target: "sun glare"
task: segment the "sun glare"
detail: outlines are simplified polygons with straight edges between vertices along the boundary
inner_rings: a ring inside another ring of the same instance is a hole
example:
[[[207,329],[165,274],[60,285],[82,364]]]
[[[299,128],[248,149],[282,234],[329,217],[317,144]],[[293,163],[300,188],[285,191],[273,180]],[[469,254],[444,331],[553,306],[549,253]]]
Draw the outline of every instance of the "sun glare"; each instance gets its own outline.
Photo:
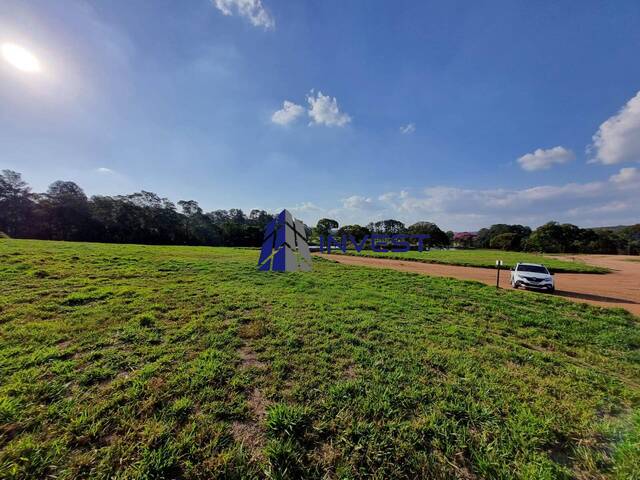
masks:
[[[24,72],[33,73],[41,72],[41,65],[38,59],[30,52],[21,46],[11,43],[4,43],[1,48],[2,52],[2,55],[7,62],[16,68]]]

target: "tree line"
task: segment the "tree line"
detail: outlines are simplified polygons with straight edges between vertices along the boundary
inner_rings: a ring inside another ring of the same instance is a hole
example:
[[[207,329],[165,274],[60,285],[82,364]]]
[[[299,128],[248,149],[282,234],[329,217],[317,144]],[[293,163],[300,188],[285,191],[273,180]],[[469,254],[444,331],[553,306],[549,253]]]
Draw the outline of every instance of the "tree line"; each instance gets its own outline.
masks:
[[[434,223],[421,221],[407,227],[402,222],[391,219],[370,223],[366,226],[354,225],[339,226],[338,222],[332,219],[324,218],[319,221],[311,235],[325,235],[330,232],[334,232],[338,235],[352,235],[358,240],[373,233],[391,235],[400,233],[411,234],[430,234],[429,244],[433,247],[485,248],[518,251],[557,253],[640,254],[640,224],[628,226],[605,228],[581,228],[571,224],[563,224],[553,221],[547,223],[534,230],[527,226],[519,225],[497,224],[482,229],[477,232],[444,232]]]
[[[0,231],[10,237],[73,241],[95,241],[112,243],[175,244],[233,246],[259,246],[262,242],[265,225],[275,217],[263,210],[252,210],[247,216],[241,209],[219,210],[205,213],[195,200],[181,200],[175,204],[168,199],[151,192],[143,191],[129,195],[109,196],[96,195],[89,198],[76,183],[68,181],[57,181],[51,184],[45,193],[34,193],[18,172],[3,170],[0,176]]]
[[[181,200],[176,204],[151,192],[143,191],[129,195],[109,196],[96,195],[88,198],[80,186],[71,181],[57,181],[51,184],[45,193],[34,193],[18,172],[3,170],[0,174],[0,233],[11,237],[74,241],[93,241],[117,243],[176,244],[223,246],[261,246],[264,228],[275,217],[264,210],[253,209],[247,216],[241,209],[204,211],[195,200]],[[431,247],[446,247],[451,246],[556,253],[640,253],[640,224],[626,227],[585,229],[569,224],[550,222],[534,230],[522,225],[495,224],[476,233],[443,231],[435,223],[423,221],[407,226],[398,220],[391,219],[372,222],[365,226],[355,225],[340,226],[335,219],[323,218],[312,228],[306,227],[311,243],[317,243],[321,234],[353,235],[358,241],[368,234],[429,234]]]

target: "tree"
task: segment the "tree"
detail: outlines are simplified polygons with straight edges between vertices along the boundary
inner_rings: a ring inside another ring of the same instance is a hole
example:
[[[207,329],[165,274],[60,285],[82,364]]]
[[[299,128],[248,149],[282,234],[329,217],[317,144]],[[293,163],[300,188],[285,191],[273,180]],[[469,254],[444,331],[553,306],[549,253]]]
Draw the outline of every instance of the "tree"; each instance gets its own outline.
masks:
[[[250,212],[249,217],[249,223],[262,229],[264,229],[268,223],[274,220],[275,216],[270,214],[263,210],[254,209]]]
[[[168,244],[180,243],[184,241],[182,218],[171,201],[152,192],[143,191],[122,197],[118,197],[121,201],[120,207],[121,221],[128,226],[127,235],[134,242],[153,244],[170,243]]]
[[[230,220],[229,213],[225,210],[217,210],[210,212],[206,213],[206,215],[210,220],[213,224],[220,225]]]
[[[408,227],[407,232],[410,234],[426,234],[431,235],[427,244],[434,246],[446,246],[450,244],[450,240],[447,234],[440,229],[435,223],[421,221],[423,222],[418,222]]]
[[[349,235],[353,236],[355,240],[359,242],[366,236],[372,233],[365,227],[356,224],[354,225],[347,225],[342,227],[338,230],[338,234],[343,237],[349,236]]]
[[[563,253],[566,252],[576,253],[581,235],[582,230],[578,227],[574,225],[570,224],[560,224],[559,227],[559,242]]]
[[[446,233],[447,236],[449,240],[449,243],[447,244],[451,245],[453,242],[454,235],[455,235],[453,231],[452,230],[448,230]]]
[[[318,235],[323,235],[325,236],[329,234],[331,229],[336,229],[339,227],[339,223],[335,220],[327,218],[321,218],[317,223],[316,227]]]
[[[100,241],[123,243],[128,241],[127,230],[126,226],[121,222],[124,206],[124,202],[121,197],[99,196],[93,196],[90,201],[90,207],[91,215],[95,223],[99,225],[101,231],[99,237]]]
[[[552,221],[537,228],[528,239],[525,246],[526,250],[531,251],[536,251],[550,253],[560,253],[564,252],[564,237],[562,227],[556,222]]]
[[[620,252],[627,252],[629,249],[629,241],[623,238],[623,236],[618,232],[606,229],[600,229],[596,230],[590,229],[585,229],[580,231],[578,237],[571,246],[571,252],[590,253],[616,254]]]
[[[56,181],[50,185],[40,205],[46,208],[47,229],[49,238],[61,240],[89,240],[89,236],[91,221],[90,209],[87,197],[83,190],[76,183],[69,181]]]
[[[126,243],[247,246],[261,246],[265,227],[275,217],[264,210],[254,209],[247,216],[241,209],[217,210],[205,213],[195,200],[181,200],[178,204],[180,212],[171,201],[152,192],[142,191],[128,195],[87,197],[81,187],[71,181],[57,181],[51,184],[46,193],[33,193],[19,173],[4,169],[0,174],[0,231],[16,238],[28,238],[96,241]],[[339,235],[353,235],[358,242],[371,233],[387,236],[406,233],[430,235],[432,245],[484,246],[512,250],[526,249],[537,251],[567,253],[640,253],[640,224],[628,226],[583,229],[571,224],[549,222],[539,227],[532,233],[530,228],[522,225],[495,224],[476,233],[470,232],[443,232],[432,222],[417,222],[407,228],[398,220],[388,219],[370,223],[365,227],[358,225],[347,225],[338,230]],[[336,220],[323,217],[314,229],[304,226],[310,243],[318,242],[318,234],[326,235],[340,226]]]
[[[34,233],[32,228],[30,228],[29,221],[33,215],[34,205],[33,201],[34,197],[27,183],[22,180],[21,174],[11,170],[3,170],[0,174],[0,230],[12,237],[18,237]]]
[[[452,242],[454,245],[458,245],[464,248],[469,248],[472,244],[477,236],[477,234],[472,232],[456,232],[453,237]]]
[[[625,227],[621,230],[621,234],[626,237],[627,237],[632,240],[639,241],[640,241],[640,223],[638,224],[633,225],[626,227]]]
[[[622,229],[620,233],[626,243],[625,248],[626,253],[636,255],[640,254],[640,224],[634,224],[636,225],[629,226]]]
[[[492,248],[491,243],[494,238],[505,233],[512,233],[516,236],[512,238],[510,250],[521,250],[524,243],[531,234],[531,229],[528,227],[520,225],[495,224],[488,228],[484,228],[479,231],[475,241],[475,245],[480,248]]]
[[[178,206],[180,206],[184,217],[184,233],[186,242],[189,243],[192,236],[192,224],[197,223],[199,219],[202,215],[202,210],[199,206],[197,202],[193,200],[182,200],[178,201]]]
[[[502,233],[491,238],[490,244],[490,248],[496,249],[507,250],[518,250],[520,246],[520,240],[519,236],[515,233]]]
[[[197,215],[202,215],[202,210],[199,205],[197,201],[191,200],[182,200],[178,201],[178,206],[180,206],[183,214],[188,217],[193,217]]]
[[[392,235],[406,233],[406,229],[405,224],[401,222],[393,219],[384,220],[370,223],[366,226],[372,233],[379,234]]]
[[[262,243],[264,226],[275,217],[262,210],[253,210],[248,218],[241,209],[219,210],[205,214],[195,200],[179,201],[180,213],[171,201],[152,192],[144,191],[122,196],[95,196],[89,199],[78,185],[72,182],[59,181],[52,183],[46,194],[33,194],[17,172],[3,171],[0,177],[0,230],[14,237],[73,240],[90,240],[125,243],[219,245],[258,246]]]
[[[247,219],[244,213],[241,209],[230,209],[228,213],[229,217],[229,219],[232,223],[239,224],[245,224],[247,220]]]

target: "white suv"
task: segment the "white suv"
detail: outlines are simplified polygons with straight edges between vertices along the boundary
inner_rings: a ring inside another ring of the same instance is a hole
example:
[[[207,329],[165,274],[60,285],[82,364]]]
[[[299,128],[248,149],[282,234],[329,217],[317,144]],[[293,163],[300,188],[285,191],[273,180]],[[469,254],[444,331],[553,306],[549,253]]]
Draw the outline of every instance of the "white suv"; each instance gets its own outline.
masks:
[[[515,267],[511,271],[511,284],[513,288],[525,287],[526,288],[545,289],[550,292],[554,292],[555,288],[554,278],[547,268],[543,264],[521,263],[517,263]]]

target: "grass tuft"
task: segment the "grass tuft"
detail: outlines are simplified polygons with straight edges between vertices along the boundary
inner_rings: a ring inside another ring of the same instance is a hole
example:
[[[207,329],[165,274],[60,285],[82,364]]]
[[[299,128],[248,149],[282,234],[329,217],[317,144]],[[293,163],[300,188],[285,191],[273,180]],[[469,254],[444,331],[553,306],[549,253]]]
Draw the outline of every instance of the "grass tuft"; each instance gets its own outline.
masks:
[[[296,405],[289,405],[280,403],[273,406],[268,410],[266,423],[268,431],[272,434],[276,436],[295,438],[300,438],[304,435],[305,431],[309,424],[309,415],[307,411],[304,407]]]
[[[142,328],[148,328],[154,326],[156,319],[155,315],[151,313],[145,313],[141,314],[136,317],[138,325]]]

